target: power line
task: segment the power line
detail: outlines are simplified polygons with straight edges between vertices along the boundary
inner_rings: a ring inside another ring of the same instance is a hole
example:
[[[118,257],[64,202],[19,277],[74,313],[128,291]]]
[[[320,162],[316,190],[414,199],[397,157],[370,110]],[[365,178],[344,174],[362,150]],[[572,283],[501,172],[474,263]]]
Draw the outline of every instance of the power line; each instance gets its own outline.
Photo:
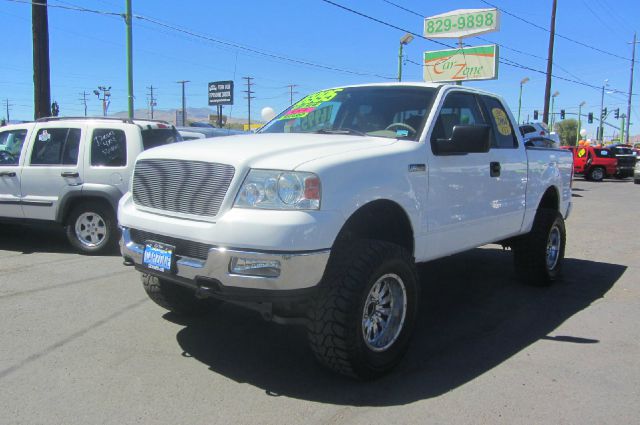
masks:
[[[571,38],[557,33],[556,32],[555,36],[561,38],[579,45],[599,52],[607,55],[628,61],[632,61],[630,59],[613,53],[608,51],[603,50],[593,46]],[[486,4],[501,11],[506,14],[512,17],[528,24],[546,32],[550,32],[550,30],[544,27],[512,13],[489,2],[485,0],[480,0],[481,2]]]
[[[381,24],[413,35],[416,37],[453,49],[457,49],[457,47],[432,39],[428,38],[423,35],[376,18],[339,4],[330,0],[319,0],[349,12],[363,17]],[[530,71],[547,75],[546,72],[533,68],[519,64],[504,57],[498,60],[502,64],[513,67],[530,70]],[[599,90],[602,88],[592,84],[555,75],[551,75],[555,78]],[[627,95],[629,93],[615,89],[612,91]]]

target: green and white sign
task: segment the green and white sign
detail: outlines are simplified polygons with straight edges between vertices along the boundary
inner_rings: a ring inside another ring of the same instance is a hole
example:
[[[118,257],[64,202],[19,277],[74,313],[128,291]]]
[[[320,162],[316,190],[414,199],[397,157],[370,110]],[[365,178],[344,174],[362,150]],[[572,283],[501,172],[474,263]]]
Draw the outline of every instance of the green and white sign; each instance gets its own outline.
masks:
[[[457,82],[475,80],[485,80],[496,79],[498,76],[498,47],[495,45],[487,45],[464,48],[424,52],[424,81],[429,82]]]
[[[447,13],[425,18],[424,25],[424,36],[428,38],[460,38],[472,36],[499,30],[499,14],[497,9],[459,9]]]

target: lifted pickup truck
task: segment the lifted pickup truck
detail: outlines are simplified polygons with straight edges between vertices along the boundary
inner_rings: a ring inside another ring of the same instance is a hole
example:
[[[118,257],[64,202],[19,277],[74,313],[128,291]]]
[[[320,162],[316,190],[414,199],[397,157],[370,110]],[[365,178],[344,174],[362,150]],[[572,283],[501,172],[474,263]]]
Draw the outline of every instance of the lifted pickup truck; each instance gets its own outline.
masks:
[[[188,142],[142,152],[136,163],[131,189],[121,200],[118,217],[123,230],[121,249],[126,262],[142,272],[142,282],[150,298],[163,307],[182,315],[206,312],[210,300],[228,300],[261,310],[264,316],[278,322],[302,322],[307,325],[310,347],[320,362],[338,372],[363,379],[379,376],[397,364],[407,347],[415,323],[420,283],[415,265],[492,242],[512,246],[519,275],[532,285],[547,285],[559,276],[565,251],[565,218],[570,214],[572,155],[561,149],[525,148],[512,116],[501,97],[467,87],[413,83],[396,83],[331,88],[306,97],[273,119],[257,134]]]

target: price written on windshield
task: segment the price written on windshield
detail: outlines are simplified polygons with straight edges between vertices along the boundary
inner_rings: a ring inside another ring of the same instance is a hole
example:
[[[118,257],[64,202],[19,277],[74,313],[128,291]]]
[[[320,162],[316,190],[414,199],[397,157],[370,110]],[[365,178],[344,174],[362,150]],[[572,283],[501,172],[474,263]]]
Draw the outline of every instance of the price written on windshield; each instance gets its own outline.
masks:
[[[424,29],[425,36],[431,38],[452,38],[465,37],[482,33],[496,31],[498,28],[498,13],[496,9],[467,9],[465,10],[459,10],[444,14],[426,18],[425,20]]]

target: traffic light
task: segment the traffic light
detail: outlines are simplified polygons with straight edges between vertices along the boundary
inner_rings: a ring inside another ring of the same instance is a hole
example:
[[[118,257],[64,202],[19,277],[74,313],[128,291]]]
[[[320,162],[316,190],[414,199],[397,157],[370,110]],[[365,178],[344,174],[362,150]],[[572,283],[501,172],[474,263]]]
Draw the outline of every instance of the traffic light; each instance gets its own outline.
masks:
[[[588,113],[588,122],[589,124],[593,123],[593,113],[589,112],[591,113]]]
[[[602,117],[601,117],[603,120],[606,119],[607,113],[607,108],[605,107],[602,111]]]
[[[534,120],[538,120],[538,110],[534,110],[533,115]]]
[[[618,107],[614,112],[614,117],[617,119],[619,119],[619,115],[621,115],[619,113],[620,111]]]
[[[563,121],[565,118],[565,111],[566,110],[562,109],[560,111],[560,117]]]

